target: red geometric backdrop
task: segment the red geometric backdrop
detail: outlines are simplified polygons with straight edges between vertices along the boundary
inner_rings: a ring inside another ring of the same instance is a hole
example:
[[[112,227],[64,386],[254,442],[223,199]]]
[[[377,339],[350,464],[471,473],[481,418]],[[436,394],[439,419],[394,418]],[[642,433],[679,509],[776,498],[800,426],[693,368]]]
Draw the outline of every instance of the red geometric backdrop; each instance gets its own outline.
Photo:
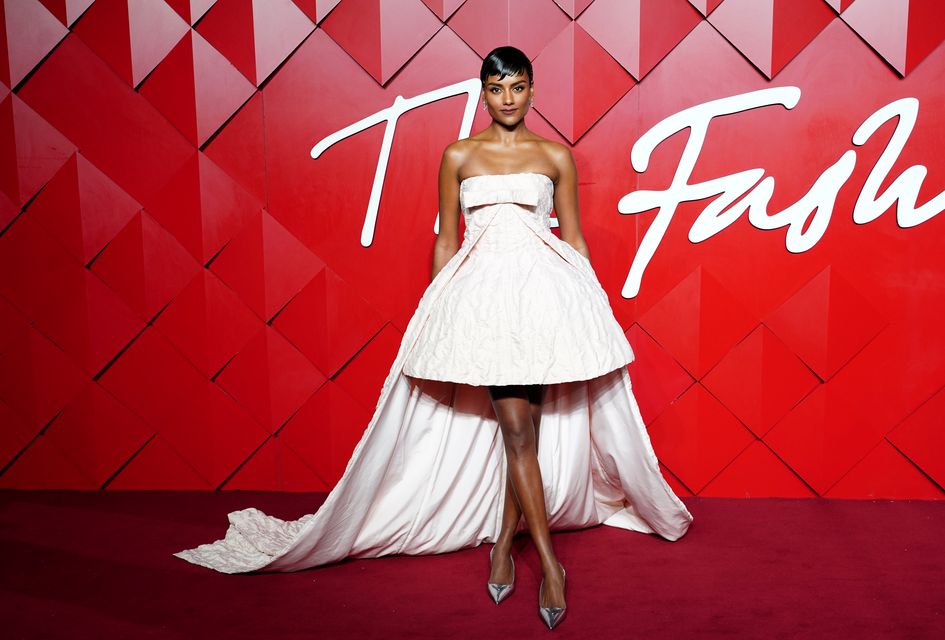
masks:
[[[328,490],[337,481],[374,408],[408,320],[430,278],[439,151],[458,136],[469,96],[459,91],[340,138],[313,160],[311,147],[328,136],[407,99],[476,78],[483,54],[507,42],[522,48],[534,62],[536,99],[527,124],[542,135],[571,145],[579,168],[582,223],[596,269],[637,356],[629,372],[665,475],[681,495],[930,498],[945,497],[945,215],[945,82],[945,10],[938,0],[5,0],[0,31],[0,229],[0,486],[22,488]],[[659,194],[670,188],[696,125],[658,142],[644,164],[630,156],[638,140],[667,117],[712,101],[780,87],[797,87],[795,105],[740,109],[712,120],[684,188],[731,176],[725,188],[692,188],[680,206],[630,213],[619,201],[632,192]],[[899,110],[854,143],[854,134],[872,114],[906,97],[918,100],[913,130]],[[634,292],[627,275],[649,231],[651,256]],[[798,250],[797,238],[813,231],[815,210],[820,240]],[[372,206],[373,179],[387,162]],[[489,123],[477,108],[473,131]]]

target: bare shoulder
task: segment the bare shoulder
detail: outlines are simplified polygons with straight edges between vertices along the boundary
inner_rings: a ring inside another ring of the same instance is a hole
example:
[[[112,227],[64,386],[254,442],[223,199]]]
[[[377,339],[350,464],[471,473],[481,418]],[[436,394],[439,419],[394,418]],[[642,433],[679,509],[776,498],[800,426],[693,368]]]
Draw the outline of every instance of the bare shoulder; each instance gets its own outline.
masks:
[[[444,161],[448,161],[455,164],[461,163],[470,153],[475,143],[469,139],[465,138],[454,141],[447,145],[444,149],[442,156]]]
[[[473,150],[475,143],[467,138],[454,141],[449,144],[444,148],[441,160],[441,173],[445,172],[450,175],[457,176],[459,168],[466,162]]]
[[[575,165],[570,147],[566,145],[552,140],[542,139],[540,143],[543,153],[550,163],[556,168],[557,172],[560,177],[571,175],[575,170]]]
[[[559,166],[573,161],[572,154],[570,147],[564,144],[551,140],[543,139],[540,143],[543,151],[546,155],[554,164]]]

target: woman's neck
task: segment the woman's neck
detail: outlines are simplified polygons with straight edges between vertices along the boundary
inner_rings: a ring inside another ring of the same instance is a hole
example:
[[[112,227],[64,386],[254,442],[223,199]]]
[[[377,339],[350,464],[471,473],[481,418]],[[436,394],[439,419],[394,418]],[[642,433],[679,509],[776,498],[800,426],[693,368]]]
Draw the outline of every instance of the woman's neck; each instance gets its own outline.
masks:
[[[510,128],[494,120],[487,130],[491,138],[496,142],[504,146],[512,146],[532,138],[532,134],[526,127],[523,119]]]

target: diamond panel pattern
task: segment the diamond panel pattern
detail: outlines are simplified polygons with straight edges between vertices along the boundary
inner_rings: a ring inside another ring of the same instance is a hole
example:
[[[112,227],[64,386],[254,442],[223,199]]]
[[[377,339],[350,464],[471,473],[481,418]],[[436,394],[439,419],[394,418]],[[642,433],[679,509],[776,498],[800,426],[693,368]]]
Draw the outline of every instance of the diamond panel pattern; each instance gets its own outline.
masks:
[[[939,391],[912,413],[890,433],[887,439],[897,450],[901,452],[943,489],[945,489],[945,462],[940,454],[945,448],[945,431],[942,427],[945,422],[945,389]]]
[[[781,212],[809,190],[818,173],[850,147],[850,136],[871,112],[894,99],[916,97],[921,107],[914,131],[883,182],[887,189],[913,164],[929,169],[915,200],[928,203],[940,189],[945,48],[945,4],[934,0],[124,0],[7,0],[0,4],[0,423],[0,487],[37,488],[330,490],[363,432],[416,301],[428,281],[438,153],[457,136],[466,105],[462,94],[418,106],[397,118],[372,247],[358,245],[378,156],[395,121],[351,134],[314,161],[308,152],[317,141],[395,103],[477,77],[482,56],[501,43],[521,47],[535,64],[536,98],[528,128],[571,149],[580,171],[581,219],[597,270],[637,356],[628,369],[665,476],[678,495],[945,499],[945,374],[940,216],[910,230],[898,226],[892,209],[869,224],[851,224],[850,215],[863,180],[875,165],[894,123],[858,148],[854,176],[839,189],[828,231],[815,249],[798,254],[785,251],[783,234],[761,233],[744,217],[704,243],[691,244],[685,230],[712,198],[679,206],[636,298],[620,299],[617,293],[654,217],[651,211],[629,219],[613,210],[621,194],[670,185],[690,129],[657,145],[648,170],[636,174],[626,163],[632,147],[652,125],[686,108],[766,87],[775,76],[803,91],[798,107],[755,109],[714,118],[688,181],[692,185],[760,166],[777,182],[770,209]],[[489,124],[476,110],[473,131]]]
[[[75,21],[90,7],[95,0],[39,0],[64,26],[72,26]]]
[[[142,321],[97,277],[87,270],[27,216],[17,221],[0,239],[0,272],[7,274],[0,283],[0,292],[31,318],[36,327],[72,357],[74,362],[91,375],[96,373],[125,345],[140,331]]]
[[[223,129],[218,132],[204,150],[207,156],[232,177],[237,183],[262,202],[268,202],[266,181],[266,142],[264,132],[262,94],[257,92],[230,120]],[[212,200],[206,205],[213,206]]]
[[[842,19],[892,66],[901,76],[907,74],[945,40],[945,4],[934,0],[904,0],[892,3],[881,0],[858,0],[842,12]]]
[[[765,324],[805,361],[821,379],[826,380],[833,375],[888,324],[861,293],[834,269],[828,267],[808,282],[765,319]]]
[[[701,378],[727,351],[748,334],[756,324],[756,320],[720,282],[701,267],[691,273],[641,316],[639,321],[642,327],[662,345],[697,379]],[[678,318],[687,318],[687,322],[679,323]]]
[[[596,0],[581,16],[578,23],[628,71],[638,82],[644,76],[702,20],[686,0]]]
[[[517,47],[533,60],[569,23],[568,16],[551,0],[467,0],[448,22],[448,26],[456,33],[483,59],[493,48],[507,44]]]
[[[51,443],[97,486],[102,486],[129,459],[147,442],[154,433],[142,420],[93,382],[88,382],[75,399],[70,402],[56,418],[45,433]]]
[[[849,469],[860,461],[884,436],[884,428],[871,415],[871,408],[837,392],[838,384],[832,381],[817,388],[775,425],[765,437],[765,443],[820,495],[824,495]]]
[[[162,437],[213,487],[219,487],[229,475],[261,445],[268,435],[267,431],[219,387],[205,381],[183,402],[175,406],[167,421],[159,426]]]
[[[205,490],[213,488],[167,444],[158,434],[123,468],[121,473],[106,487],[114,490],[134,490],[153,489],[176,490]]]
[[[197,27],[198,31],[256,86],[260,86],[272,73],[313,30],[315,26],[291,0],[218,0]]]
[[[841,13],[844,11],[856,1],[854,0],[826,0],[827,4],[829,4],[837,13]]]
[[[139,416],[153,429],[168,423],[179,407],[188,405],[196,394],[203,392],[206,379],[157,330],[148,327],[141,334],[101,376],[98,381],[109,393]]]
[[[577,18],[583,11],[593,4],[594,0],[555,0],[555,3],[564,10],[564,12],[573,18]]]
[[[271,437],[226,482],[222,488],[229,490],[252,490],[261,486],[272,487],[275,491],[317,492],[328,491],[331,487],[299,458],[292,450],[284,444],[281,438]]]
[[[78,153],[70,158],[30,205],[30,216],[42,225],[47,232],[53,236],[82,264],[87,265],[116,234],[141,210],[141,206],[105,174]]]
[[[822,0],[725,0],[707,19],[747,58],[770,79],[776,76],[812,39],[818,35],[835,16]]]
[[[721,4],[723,0],[687,0],[697,9],[698,9],[703,16],[707,16]]]
[[[760,326],[730,350],[720,362],[702,380],[703,385],[759,437],[763,437],[767,432],[781,417],[819,384],[818,378],[766,327]]]
[[[635,84],[633,78],[576,22],[564,28],[533,62],[535,77],[561,78],[561,84],[553,91],[536,91],[534,106],[563,136],[573,143],[578,139]]]
[[[246,224],[242,232],[228,244],[223,252],[211,263],[210,268],[240,295],[241,299],[263,319],[269,321],[325,264],[267,213],[264,211]]]
[[[333,381],[367,410],[373,409],[389,368],[395,357],[403,335],[390,324],[386,324],[380,332],[359,352],[358,357],[348,363],[333,377]]]
[[[214,377],[223,367],[262,327],[262,322],[239,298],[236,293],[208,270],[201,270],[197,275],[171,302],[155,320],[154,326],[165,336],[208,378]]]
[[[0,399],[14,411],[29,431],[29,435],[35,435],[70,401],[78,394],[88,379],[63,351],[34,329],[29,328],[12,347],[0,355]]]
[[[715,497],[747,498],[760,497],[792,497],[799,498],[812,497],[817,495],[760,441],[755,441],[750,444],[738,457],[727,466],[700,492],[700,496]]]
[[[186,251],[179,242],[150,216],[143,212],[136,215],[91,264],[91,269],[119,294],[144,320],[149,320],[176,295],[193,278],[200,266]]]
[[[43,489],[64,489],[87,490],[97,488],[92,481],[88,478],[63,455],[46,437],[40,436],[13,462],[0,478],[0,488]]]
[[[634,387],[634,394],[638,402],[644,421],[648,425],[693,384],[693,378],[673,357],[635,322],[626,333],[628,340],[632,346],[635,358],[629,365],[628,369],[632,380],[642,380],[641,384]]]
[[[11,202],[21,206],[28,202],[45,183],[50,179],[75,151],[75,146],[33,111],[14,94],[9,94],[0,104],[0,148],[2,152],[0,159],[0,188]]]
[[[231,178],[203,153],[196,152],[164,186],[152,201],[149,211],[158,222],[172,233],[200,264],[206,264],[249,222],[259,215],[262,203]]]
[[[883,440],[869,454],[854,467],[825,495],[830,498],[891,499],[945,499],[945,492],[928,479],[921,471],[898,453],[889,443]]]
[[[424,4],[442,21],[446,21],[466,0],[423,0]]]
[[[129,85],[136,88],[189,31],[189,25],[163,1],[135,0],[114,0],[105,2],[95,2],[75,27],[74,32]]]
[[[0,79],[7,85],[15,88],[32,70],[67,34],[67,29],[37,0],[4,1],[0,7],[0,47],[6,54],[0,64]]]
[[[165,0],[179,15],[191,25],[193,25],[215,4],[217,0]]]
[[[658,417],[649,428],[653,446],[658,458],[694,493],[700,493],[707,483],[754,441],[750,432],[720,403],[716,400],[699,384],[694,384],[687,392]]]
[[[340,0],[293,0],[296,5],[303,11],[308,18],[317,24],[319,23],[339,4]]]
[[[353,450],[371,418],[371,412],[364,408],[336,384],[329,382],[312,395],[279,433],[279,439],[300,456],[311,469],[330,486],[334,485],[341,476]]]
[[[403,0],[397,3],[386,0],[343,0],[321,25],[325,32],[353,57],[378,83],[384,84],[437,32],[442,25],[420,0]],[[365,38],[365,31],[371,34]]]
[[[66,38],[34,73],[17,94],[76,146],[82,148],[82,154],[145,207],[150,206],[150,200],[193,152],[193,148],[161,114],[143,97],[128,86],[124,81],[73,34]],[[63,157],[63,162],[72,152],[71,148]],[[76,24],[84,24],[88,15]]]
[[[195,31],[190,31],[171,51],[141,87],[140,93],[146,97],[196,146],[202,146],[237,109],[254,93],[255,89],[230,63]]]
[[[274,433],[327,378],[276,331],[269,326],[264,326],[228,364],[216,378],[216,382],[252,414],[255,419]]]
[[[579,17],[595,0],[555,0],[556,4],[572,18],[575,19]]]
[[[275,317],[272,324],[320,369],[330,376],[335,374],[366,342],[378,332],[384,323],[380,314],[375,310],[330,269],[325,268]]]

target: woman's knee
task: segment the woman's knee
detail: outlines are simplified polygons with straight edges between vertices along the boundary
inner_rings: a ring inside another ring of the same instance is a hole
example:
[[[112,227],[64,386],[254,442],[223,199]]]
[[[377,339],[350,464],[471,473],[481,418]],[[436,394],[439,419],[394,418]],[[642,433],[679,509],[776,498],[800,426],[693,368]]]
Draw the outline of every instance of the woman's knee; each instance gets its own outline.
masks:
[[[517,456],[529,453],[534,453],[536,448],[536,435],[530,412],[526,411],[504,421],[500,420],[500,424],[507,453],[513,456]]]
[[[529,394],[524,386],[490,387],[494,409],[503,435],[507,453],[513,456],[535,451],[536,434],[532,406],[529,401]]]

